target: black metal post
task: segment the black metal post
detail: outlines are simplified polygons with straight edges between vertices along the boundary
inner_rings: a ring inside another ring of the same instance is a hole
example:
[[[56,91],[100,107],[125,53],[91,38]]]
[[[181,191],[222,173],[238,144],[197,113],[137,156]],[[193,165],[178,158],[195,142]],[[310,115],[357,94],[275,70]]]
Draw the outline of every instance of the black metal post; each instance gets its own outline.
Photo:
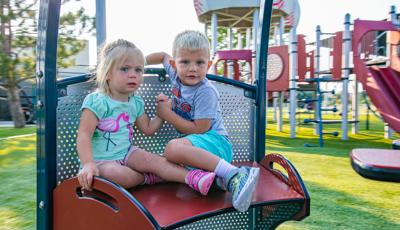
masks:
[[[259,21],[260,29],[257,35],[256,61],[256,65],[257,93],[256,102],[257,106],[256,115],[256,120],[255,124],[256,130],[255,146],[256,160],[258,162],[264,158],[265,154],[265,141],[266,137],[265,133],[266,125],[266,80],[267,68],[268,50],[270,27],[273,0],[262,0],[260,7],[260,12]]]
[[[52,192],[56,185],[56,107],[57,103],[56,76],[56,68],[57,46],[59,18],[61,0],[41,0],[40,5],[37,46],[37,62],[36,66],[37,84],[37,101],[36,105],[37,115],[37,229],[52,229],[52,216],[53,212],[52,205]]]

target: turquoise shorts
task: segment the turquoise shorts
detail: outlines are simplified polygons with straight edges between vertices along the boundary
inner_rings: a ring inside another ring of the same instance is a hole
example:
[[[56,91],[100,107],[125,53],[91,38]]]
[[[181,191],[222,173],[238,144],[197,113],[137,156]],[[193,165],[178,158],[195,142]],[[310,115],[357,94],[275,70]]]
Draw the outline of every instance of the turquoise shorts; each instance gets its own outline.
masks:
[[[228,138],[219,134],[215,131],[211,130],[207,132],[202,134],[191,134],[184,137],[185,138],[189,140],[192,144],[194,146],[198,148],[200,148],[209,152],[221,158],[230,163],[233,159],[232,146]]]

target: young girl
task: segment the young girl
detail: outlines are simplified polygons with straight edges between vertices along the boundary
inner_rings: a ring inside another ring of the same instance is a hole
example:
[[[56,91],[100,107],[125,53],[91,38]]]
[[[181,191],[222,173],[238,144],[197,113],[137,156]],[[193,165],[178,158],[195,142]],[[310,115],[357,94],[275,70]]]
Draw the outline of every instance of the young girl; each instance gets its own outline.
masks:
[[[141,97],[134,94],[142,82],[144,67],[144,57],[141,51],[132,43],[123,39],[119,39],[104,46],[100,54],[96,80],[98,87],[97,91],[87,95],[82,105],[82,111],[77,139],[77,149],[82,166],[81,170],[78,174],[79,183],[85,189],[90,190],[94,176],[100,176],[108,179],[126,188],[142,184],[153,184],[164,180],[185,183],[202,194],[207,194],[216,174],[197,170],[188,170],[175,164],[168,162],[165,158],[158,155],[149,153],[133,145],[134,132],[132,126],[136,125],[138,129],[146,135],[152,135],[162,126],[163,120],[157,117],[150,119],[144,112],[144,103]]]

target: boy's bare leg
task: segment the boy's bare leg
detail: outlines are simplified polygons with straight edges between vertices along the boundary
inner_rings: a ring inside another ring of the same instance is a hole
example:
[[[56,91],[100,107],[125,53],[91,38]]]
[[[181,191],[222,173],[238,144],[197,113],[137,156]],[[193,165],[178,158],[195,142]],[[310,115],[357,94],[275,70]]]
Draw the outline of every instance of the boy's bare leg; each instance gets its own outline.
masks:
[[[127,161],[127,166],[139,172],[146,173],[153,173],[167,181],[179,182],[180,183],[185,183],[185,178],[188,172],[188,170],[181,166],[170,162],[164,157],[146,151],[141,149],[138,149],[130,155]]]
[[[120,185],[125,188],[129,188],[142,184],[144,180],[144,176],[140,173],[133,170],[125,166],[118,165],[117,163],[113,162],[108,162],[100,165],[99,164],[99,168],[100,176],[110,180]]]
[[[220,158],[207,151],[193,146],[191,142],[183,137],[178,139],[174,139],[170,141],[167,145],[165,149],[165,156],[167,160],[176,163],[190,166],[212,172],[214,171],[220,159]]]

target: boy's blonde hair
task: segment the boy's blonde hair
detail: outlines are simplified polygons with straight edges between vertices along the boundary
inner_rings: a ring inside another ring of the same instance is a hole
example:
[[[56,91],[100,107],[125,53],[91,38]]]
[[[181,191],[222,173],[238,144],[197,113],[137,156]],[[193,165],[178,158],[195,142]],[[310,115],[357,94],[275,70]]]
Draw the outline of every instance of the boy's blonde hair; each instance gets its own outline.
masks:
[[[107,79],[108,79],[108,75],[112,67],[117,64],[125,62],[129,58],[135,58],[139,57],[142,58],[144,64],[144,56],[140,49],[137,48],[133,43],[123,39],[118,39],[118,40],[105,44],[102,48],[99,54],[99,63],[97,69],[96,76],[96,80],[97,86],[99,91],[110,95],[110,90]]]
[[[210,56],[210,46],[209,41],[205,34],[201,33],[201,32],[189,30],[185,30],[177,35],[176,36],[173,43],[173,47],[172,54],[175,59],[176,57],[177,51],[180,49],[187,49],[191,51],[199,50],[203,50],[207,51],[207,55]]]

